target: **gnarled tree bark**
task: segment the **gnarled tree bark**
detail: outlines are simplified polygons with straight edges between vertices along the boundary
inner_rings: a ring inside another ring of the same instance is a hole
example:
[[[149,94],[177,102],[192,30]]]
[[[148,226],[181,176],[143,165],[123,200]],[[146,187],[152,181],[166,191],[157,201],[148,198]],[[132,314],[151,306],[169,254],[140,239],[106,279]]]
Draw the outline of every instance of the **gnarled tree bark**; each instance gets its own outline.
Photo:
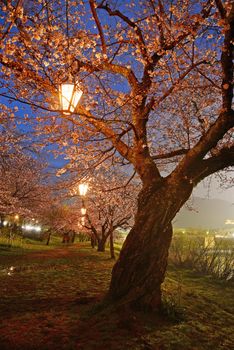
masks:
[[[156,310],[160,308],[161,304],[161,284],[163,283],[167,266],[168,252],[172,237],[172,227],[171,222],[180,208],[188,199],[192,191],[192,184],[182,179],[176,183],[172,183],[170,177],[159,186],[155,186],[144,188],[141,192],[138,199],[138,209],[135,220],[135,224],[128,236],[123,247],[118,260],[113,269],[111,282],[108,297],[113,301],[118,301],[131,306],[148,310]]]

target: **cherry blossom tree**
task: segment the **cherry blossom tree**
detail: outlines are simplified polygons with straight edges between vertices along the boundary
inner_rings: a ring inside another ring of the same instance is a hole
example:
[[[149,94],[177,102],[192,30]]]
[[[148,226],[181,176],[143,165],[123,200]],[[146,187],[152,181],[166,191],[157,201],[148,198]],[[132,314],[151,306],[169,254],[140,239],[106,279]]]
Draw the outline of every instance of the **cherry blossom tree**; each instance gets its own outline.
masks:
[[[89,190],[85,199],[83,199],[82,203],[81,224],[94,239],[97,243],[97,250],[101,252],[105,251],[106,242],[109,238],[110,246],[110,252],[111,258],[115,258],[113,241],[115,230],[119,228],[129,228],[133,222],[136,200],[136,190],[137,186],[133,184],[128,184],[128,179],[125,173],[105,171],[101,170],[95,172],[95,177],[89,181]]]
[[[0,160],[0,213],[3,215],[12,215],[16,214],[29,217],[32,217],[39,214],[41,209],[46,205],[51,194],[51,187],[47,179],[48,175],[45,171],[46,165],[42,160],[36,158],[29,152],[30,146],[25,139],[15,128],[14,124],[8,120],[6,124],[1,119],[0,132],[0,147],[1,151]]]
[[[125,302],[133,306],[159,309],[161,302],[161,285],[164,279],[172,233],[172,220],[191,194],[194,188],[201,180],[234,164],[233,128],[234,124],[233,99],[233,62],[234,6],[233,1],[211,0],[188,1],[172,0],[140,0],[132,2],[63,0],[17,1],[1,1],[1,38],[0,61],[2,67],[1,78],[1,95],[7,100],[16,100],[32,110],[24,119],[32,122],[35,129],[44,134],[44,142],[57,142],[57,151],[67,155],[66,169],[78,170],[81,177],[90,170],[107,161],[119,166],[128,164],[136,171],[142,183],[134,225],[125,242],[119,258],[112,271],[112,278],[108,295],[111,300]],[[78,80],[83,93],[80,103],[73,114],[64,114],[58,104],[58,86],[67,79]]]
[[[70,243],[74,242],[75,236],[75,232],[78,230],[79,214],[77,206],[73,204],[65,204],[63,196],[52,199],[54,200],[42,212],[42,223],[48,227],[47,236],[47,245],[49,245],[52,233],[62,236],[62,242]]]

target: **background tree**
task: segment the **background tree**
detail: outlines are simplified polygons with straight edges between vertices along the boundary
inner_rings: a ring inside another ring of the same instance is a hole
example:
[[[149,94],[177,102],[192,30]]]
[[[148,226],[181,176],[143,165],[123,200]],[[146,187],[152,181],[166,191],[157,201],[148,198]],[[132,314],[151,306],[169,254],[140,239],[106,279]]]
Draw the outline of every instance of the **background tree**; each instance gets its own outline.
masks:
[[[80,214],[76,205],[72,204],[73,203],[64,204],[64,197],[61,196],[54,199],[50,206],[46,207],[42,214],[42,220],[44,224],[48,227],[47,236],[47,245],[49,245],[51,237],[53,233],[62,237],[62,243],[73,243],[75,239],[75,234],[78,229],[79,218]]]
[[[11,1],[1,1],[1,50],[0,55],[2,96],[30,105],[33,109],[31,116],[34,127],[44,133],[44,142],[58,142],[58,151],[66,153],[71,162],[66,167],[77,169],[81,166],[80,176],[108,159],[114,164],[131,164],[141,179],[143,186],[138,198],[138,208],[134,225],[125,242],[119,258],[113,269],[109,297],[132,305],[158,309],[161,303],[161,284],[164,279],[172,233],[171,221],[190,196],[194,187],[205,177],[233,165],[234,161],[234,148],[232,136],[234,123],[233,102],[233,62],[234,6],[233,2],[217,0],[197,1],[140,0],[133,3],[109,1],[40,1],[32,1],[26,3]],[[67,115],[58,110],[58,85],[69,77],[79,81],[84,94],[81,102],[73,115]]]
[[[118,172],[103,171],[103,169],[95,172],[95,176],[89,182],[89,189],[86,198],[83,202],[85,211],[83,218],[81,216],[81,223],[84,228],[90,232],[90,235],[94,237],[97,244],[97,250],[101,252],[105,251],[106,242],[109,240],[110,246],[110,253],[112,258],[115,258],[113,242],[114,236],[114,231],[118,228],[129,228],[133,222],[135,208],[136,194],[136,185],[128,184],[128,178],[126,174]]]
[[[12,120],[5,122],[1,119],[0,130],[0,147],[1,151],[0,156],[0,211],[2,215],[12,215],[17,214],[29,217],[37,216],[45,206],[51,194],[51,186],[48,180],[48,173],[46,170],[47,165],[42,158],[36,157],[36,153],[33,153],[33,149],[23,135],[17,130],[16,126]],[[3,109],[3,113],[7,113],[7,118],[11,117],[8,110]]]

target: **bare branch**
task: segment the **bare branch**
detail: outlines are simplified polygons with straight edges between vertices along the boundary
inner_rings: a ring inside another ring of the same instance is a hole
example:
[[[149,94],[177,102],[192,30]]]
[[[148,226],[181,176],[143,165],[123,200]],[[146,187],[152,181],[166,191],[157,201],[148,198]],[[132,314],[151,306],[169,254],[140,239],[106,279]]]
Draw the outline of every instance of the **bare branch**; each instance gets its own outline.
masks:
[[[18,14],[19,7],[22,5],[22,0],[18,0],[15,8],[14,15],[13,14],[12,19],[6,30],[2,35],[0,39],[0,41],[3,41],[7,35],[8,35],[11,30],[12,26],[13,26],[15,21],[16,21]],[[4,2],[5,4],[5,1]],[[7,5],[7,2],[6,3]]]
[[[79,105],[77,109],[77,113],[82,117],[85,117],[87,121],[91,123],[96,129],[102,133],[112,142],[114,146],[121,155],[128,160],[134,161],[133,160],[132,149],[128,146],[122,141],[120,140],[119,135],[114,132],[107,124],[106,122],[99,119],[97,119],[88,111],[83,107]],[[76,124],[77,122],[75,118],[65,116],[70,119],[72,122]]]
[[[179,149],[177,150],[176,150],[166,153],[152,156],[152,157],[154,160],[163,159],[171,158],[177,156],[183,155],[187,153],[188,151],[188,149]]]
[[[221,113],[219,117],[215,122],[209,129],[201,138],[198,142],[192,149],[188,151],[185,157],[173,172],[173,176],[180,174],[188,173],[194,165],[198,166],[200,160],[200,163],[206,154],[213,148],[217,145],[218,141],[222,139],[225,134],[234,126],[234,111],[229,111],[231,112]]]
[[[232,107],[233,91],[233,61],[234,51],[233,47],[234,29],[234,2],[233,4],[230,13],[226,21],[225,32],[224,43],[221,56],[221,61],[223,73],[222,89],[223,105],[223,111],[230,111]]]
[[[153,72],[156,65],[159,61],[167,52],[167,51],[171,50],[177,46],[191,33],[191,29],[194,31],[196,31],[199,26],[200,28],[200,23],[201,22],[197,21],[196,22],[193,26],[193,27],[179,35],[176,39],[172,41],[168,44],[164,44],[163,49],[164,51],[160,52],[156,52],[152,54],[148,63],[145,67],[142,82],[145,88],[147,86],[149,87],[151,85],[152,81],[150,75],[151,72]],[[212,6],[212,1],[208,0],[206,4],[204,6],[201,12],[201,14],[203,18],[207,18],[209,16]],[[162,12],[162,8],[161,6],[161,10]]]
[[[102,192],[107,192],[114,191],[124,188],[126,188],[128,185],[132,180],[135,176],[136,175],[136,171],[133,172],[133,173],[126,183],[120,186],[105,190]]]
[[[227,147],[222,149],[215,155],[207,159],[203,160],[199,167],[198,167],[190,174],[193,182],[195,185],[208,176],[219,171],[231,166],[234,166],[234,146],[232,146],[228,148]]]
[[[216,5],[219,11],[221,18],[224,19],[226,18],[226,10],[223,5],[221,0],[215,0]]]
[[[141,50],[142,57],[145,58],[148,62],[148,56],[145,43],[141,29],[136,24],[136,23],[131,20],[121,12],[118,10],[116,10],[112,11],[106,2],[106,4],[105,5],[103,1],[102,3],[98,5],[98,8],[102,9],[106,11],[107,11],[110,16],[116,16],[120,18],[132,28],[133,28],[138,38],[140,50]]]
[[[93,17],[97,26],[99,33],[100,38],[101,40],[102,50],[104,55],[108,54],[107,53],[106,45],[103,30],[100,21],[97,14],[96,9],[95,1],[93,0],[89,0],[90,7],[93,15]]]
[[[157,100],[154,102],[153,109],[166,99],[173,91],[184,78],[193,70],[200,65],[208,63],[204,60],[193,64],[182,74],[180,76],[169,89],[165,92],[163,96],[162,96]]]
[[[132,70],[126,67],[119,65],[107,62],[107,61],[101,63],[97,65],[93,65],[92,63],[88,62],[83,62],[77,59],[76,60],[78,63],[79,67],[82,67],[91,73],[96,71],[100,71],[105,70],[110,72],[119,74],[126,78],[131,86],[135,88],[138,84],[138,81],[135,75]]]

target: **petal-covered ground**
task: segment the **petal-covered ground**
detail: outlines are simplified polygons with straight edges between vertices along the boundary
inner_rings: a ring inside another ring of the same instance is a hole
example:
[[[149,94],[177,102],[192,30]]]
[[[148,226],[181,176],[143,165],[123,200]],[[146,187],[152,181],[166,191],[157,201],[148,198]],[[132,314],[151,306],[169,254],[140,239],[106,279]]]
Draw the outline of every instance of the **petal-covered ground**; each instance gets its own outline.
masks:
[[[111,306],[104,307],[100,302],[108,289],[113,261],[109,259],[108,253],[98,253],[86,244],[73,244],[75,245],[34,252],[25,251],[14,253],[0,254],[0,350],[30,349],[57,350],[63,349],[92,350],[133,350],[182,349],[186,350],[199,349],[223,349],[230,350],[234,344],[233,333],[234,320],[233,295],[233,285],[222,282],[214,282],[208,277],[200,277],[189,271],[180,271],[170,268],[164,285],[165,295],[165,312],[168,318],[140,313],[131,314],[125,310]]]

